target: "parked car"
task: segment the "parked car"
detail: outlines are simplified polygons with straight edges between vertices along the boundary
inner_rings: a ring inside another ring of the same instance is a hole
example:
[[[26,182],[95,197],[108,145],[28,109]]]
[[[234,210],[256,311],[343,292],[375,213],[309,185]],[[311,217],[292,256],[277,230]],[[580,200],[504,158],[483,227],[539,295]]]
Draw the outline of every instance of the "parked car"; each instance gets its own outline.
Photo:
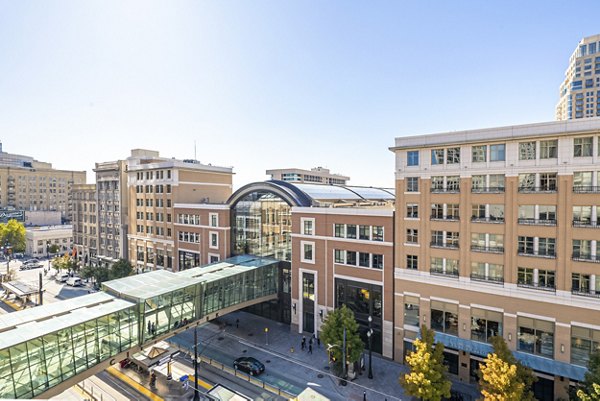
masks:
[[[249,374],[253,376],[258,375],[265,371],[265,366],[259,361],[255,358],[251,357],[241,357],[234,360],[233,365],[234,369],[240,370]]]
[[[74,287],[80,286],[82,285],[82,281],[81,278],[77,277],[69,277],[66,282],[67,285]]]
[[[63,273],[56,276],[56,281],[62,283],[67,282],[67,281],[70,277],[71,276],[67,273]]]
[[[25,261],[20,268],[20,270],[26,270],[40,268],[43,266],[39,261],[38,259],[31,259],[26,261]]]

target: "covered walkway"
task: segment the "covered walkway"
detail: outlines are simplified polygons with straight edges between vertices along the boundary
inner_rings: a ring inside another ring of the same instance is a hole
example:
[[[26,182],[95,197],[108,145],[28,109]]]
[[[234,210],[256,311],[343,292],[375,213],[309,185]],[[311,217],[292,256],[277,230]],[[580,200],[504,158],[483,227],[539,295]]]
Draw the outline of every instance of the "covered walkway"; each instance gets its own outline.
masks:
[[[229,312],[257,303],[276,298],[279,272],[277,260],[244,255],[225,260],[214,264],[174,273],[160,270],[103,283],[101,292],[0,316],[0,398],[44,398],[60,392],[91,374],[138,351],[151,342],[159,341],[200,322],[204,322]]]

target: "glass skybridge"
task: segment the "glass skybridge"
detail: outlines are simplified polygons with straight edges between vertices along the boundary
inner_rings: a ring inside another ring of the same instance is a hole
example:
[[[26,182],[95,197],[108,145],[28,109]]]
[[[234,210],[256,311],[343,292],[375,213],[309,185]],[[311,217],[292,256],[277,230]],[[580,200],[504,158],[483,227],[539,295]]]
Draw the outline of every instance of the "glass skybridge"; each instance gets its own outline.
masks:
[[[128,351],[141,349],[147,342],[168,337],[176,331],[201,321],[207,321],[222,314],[277,297],[279,277],[279,260],[242,255],[213,264],[175,273],[159,270],[103,283],[101,292],[0,316],[0,398],[33,398],[52,393],[58,384],[71,385],[87,377],[86,371],[102,364],[107,364]]]

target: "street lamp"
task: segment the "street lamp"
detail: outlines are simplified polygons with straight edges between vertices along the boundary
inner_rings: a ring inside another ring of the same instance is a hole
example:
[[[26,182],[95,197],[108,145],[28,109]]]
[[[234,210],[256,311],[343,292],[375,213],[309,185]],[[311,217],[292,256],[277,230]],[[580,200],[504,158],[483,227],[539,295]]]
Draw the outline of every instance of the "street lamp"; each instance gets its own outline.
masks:
[[[370,316],[368,317],[369,329],[367,333],[368,340],[369,356],[369,360],[368,377],[369,379],[373,379],[372,366],[372,336],[373,332],[372,327],[372,317]]]

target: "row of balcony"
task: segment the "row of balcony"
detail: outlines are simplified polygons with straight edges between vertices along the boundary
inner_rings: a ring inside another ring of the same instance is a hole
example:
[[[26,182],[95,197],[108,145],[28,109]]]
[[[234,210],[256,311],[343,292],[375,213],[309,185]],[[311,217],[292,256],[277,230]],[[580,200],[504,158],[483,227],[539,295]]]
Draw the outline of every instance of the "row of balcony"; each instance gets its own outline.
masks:
[[[547,185],[545,186],[526,186],[518,187],[518,193],[554,193],[558,192],[558,187],[555,185]],[[505,193],[505,187],[497,186],[489,186],[487,187],[481,187],[471,188],[471,193]],[[588,193],[600,193],[600,186],[595,186],[583,185],[581,186],[573,186],[572,189],[573,193],[583,194]],[[429,189],[431,193],[460,193],[460,188],[450,187],[452,188],[443,188],[433,187]]]
[[[557,219],[546,219],[524,218],[518,218],[517,220],[518,224],[523,225],[548,226],[557,226]],[[501,217],[471,217],[471,222],[476,223],[484,223],[501,224],[505,222],[505,219]],[[572,226],[576,228],[600,228],[600,222],[597,222],[589,220],[572,220]],[[444,221],[455,222],[460,221],[460,216],[450,216],[430,215],[430,221]]]

